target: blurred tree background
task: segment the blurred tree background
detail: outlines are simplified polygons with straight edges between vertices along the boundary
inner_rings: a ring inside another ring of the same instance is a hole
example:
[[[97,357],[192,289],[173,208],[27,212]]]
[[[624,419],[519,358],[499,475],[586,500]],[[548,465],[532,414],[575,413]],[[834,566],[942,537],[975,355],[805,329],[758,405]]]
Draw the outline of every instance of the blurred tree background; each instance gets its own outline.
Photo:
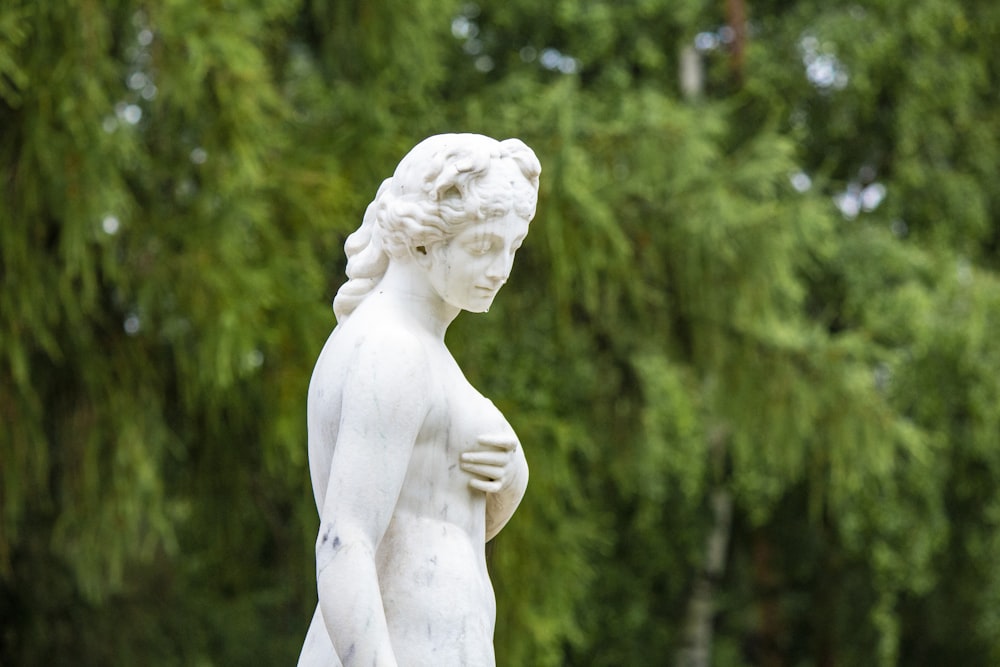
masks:
[[[509,286],[488,315],[459,317],[448,341],[473,383],[502,407],[525,444],[533,480],[519,513],[492,547],[499,665],[993,666],[1000,663],[1000,197],[994,182],[1000,158],[1000,6],[991,0],[690,0],[462,1],[443,0],[3,0],[0,17],[0,665],[293,665],[315,603],[313,548],[317,523],[306,463],[304,405],[312,363],[335,320],[329,304],[343,277],[342,243],[402,154],[426,135],[453,130],[520,137],[536,150],[544,168],[538,214]]]

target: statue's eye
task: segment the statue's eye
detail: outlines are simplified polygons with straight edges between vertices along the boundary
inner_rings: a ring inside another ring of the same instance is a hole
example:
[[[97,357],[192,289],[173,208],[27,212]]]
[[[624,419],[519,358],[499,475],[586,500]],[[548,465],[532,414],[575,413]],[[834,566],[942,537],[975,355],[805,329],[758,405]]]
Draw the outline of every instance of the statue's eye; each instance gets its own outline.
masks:
[[[494,247],[494,243],[487,240],[468,244],[466,247],[466,251],[471,255],[482,256],[490,253]]]

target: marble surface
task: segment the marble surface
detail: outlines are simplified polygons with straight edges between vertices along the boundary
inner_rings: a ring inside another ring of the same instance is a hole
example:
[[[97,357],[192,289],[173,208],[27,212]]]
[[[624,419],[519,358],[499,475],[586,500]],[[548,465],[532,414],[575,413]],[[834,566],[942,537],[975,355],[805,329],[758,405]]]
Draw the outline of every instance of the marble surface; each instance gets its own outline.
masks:
[[[316,546],[318,603],[299,658],[300,667],[341,665],[494,666],[495,599],[486,566],[484,545],[507,524],[526,490],[529,470],[518,438],[500,411],[468,382],[443,341],[447,327],[461,311],[486,312],[508,277],[535,210],[540,166],[533,152],[518,139],[499,141],[479,135],[451,134],[432,136],[416,146],[381,185],[358,230],[347,239],[348,279],[333,302],[338,322],[319,355],[309,388],[307,409],[310,471],[320,522]]]

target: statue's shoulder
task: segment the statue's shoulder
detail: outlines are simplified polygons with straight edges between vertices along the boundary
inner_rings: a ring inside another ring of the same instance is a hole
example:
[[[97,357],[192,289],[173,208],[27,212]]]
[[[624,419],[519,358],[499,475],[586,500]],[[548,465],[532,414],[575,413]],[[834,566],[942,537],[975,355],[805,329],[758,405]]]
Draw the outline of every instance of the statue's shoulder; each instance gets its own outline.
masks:
[[[432,342],[426,333],[406,324],[404,320],[395,317],[379,318],[368,318],[359,312],[357,321],[352,317],[338,334],[337,346],[340,353],[347,356],[351,370],[370,377],[375,372],[381,377],[407,377],[415,380],[428,379],[430,375]]]

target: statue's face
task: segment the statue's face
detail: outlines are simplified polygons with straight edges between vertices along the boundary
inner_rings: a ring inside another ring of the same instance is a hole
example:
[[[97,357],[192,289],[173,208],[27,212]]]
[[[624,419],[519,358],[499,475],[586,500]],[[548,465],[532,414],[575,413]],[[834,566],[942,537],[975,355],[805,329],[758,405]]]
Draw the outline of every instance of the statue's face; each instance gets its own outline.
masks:
[[[528,233],[529,221],[512,210],[503,216],[489,219],[481,223],[473,223],[451,238],[430,248],[431,260],[428,265],[431,284],[444,301],[452,306],[471,312],[487,312],[500,288],[508,279],[513,263],[515,254]]]

